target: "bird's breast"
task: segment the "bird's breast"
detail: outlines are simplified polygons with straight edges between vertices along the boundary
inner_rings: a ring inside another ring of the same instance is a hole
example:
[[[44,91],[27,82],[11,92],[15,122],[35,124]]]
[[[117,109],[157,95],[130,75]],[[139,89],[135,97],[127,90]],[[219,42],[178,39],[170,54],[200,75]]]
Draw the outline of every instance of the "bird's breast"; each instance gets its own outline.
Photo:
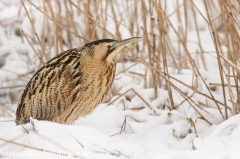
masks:
[[[91,73],[92,79],[92,89],[95,89],[92,92],[97,96],[105,96],[111,87],[114,78],[115,70],[115,64],[112,64],[108,65],[99,65],[99,67],[94,69],[96,71],[92,71],[92,75]]]
[[[83,70],[78,70],[82,72],[81,73],[78,79],[77,77],[74,82],[75,82],[79,81],[75,88],[75,92],[79,92],[78,96],[80,100],[85,101],[90,104],[93,103],[99,104],[107,94],[111,87],[114,78],[115,72],[115,63],[108,64],[104,63],[99,63],[92,61],[90,62],[85,64],[85,66]],[[86,101],[90,99],[95,101]]]
[[[90,62],[89,65],[85,67],[84,68],[80,77],[80,81],[78,85],[77,85],[72,93],[77,95],[73,104],[73,109],[76,115],[79,116],[85,116],[93,111],[96,107],[103,99],[107,94],[111,87],[114,78],[115,72],[115,63],[109,64],[111,65],[101,64],[95,63],[94,66]]]

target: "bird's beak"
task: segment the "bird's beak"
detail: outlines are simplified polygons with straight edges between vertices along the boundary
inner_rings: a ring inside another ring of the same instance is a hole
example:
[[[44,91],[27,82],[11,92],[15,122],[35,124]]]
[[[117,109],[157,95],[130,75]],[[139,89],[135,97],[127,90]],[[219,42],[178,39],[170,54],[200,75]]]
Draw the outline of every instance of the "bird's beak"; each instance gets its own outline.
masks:
[[[119,41],[118,41],[112,45],[109,49],[110,50],[115,50],[121,48],[122,48],[127,45],[132,43],[135,42],[139,41],[141,38],[142,37],[135,37],[127,39]]]

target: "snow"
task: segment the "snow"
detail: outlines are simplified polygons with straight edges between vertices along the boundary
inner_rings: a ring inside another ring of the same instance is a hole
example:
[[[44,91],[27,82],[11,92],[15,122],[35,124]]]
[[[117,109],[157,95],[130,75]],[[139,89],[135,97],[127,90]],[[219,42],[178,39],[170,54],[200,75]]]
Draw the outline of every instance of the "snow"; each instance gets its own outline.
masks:
[[[238,158],[234,155],[239,155],[238,147],[240,142],[239,136],[240,126],[239,122],[240,116],[239,114],[223,122],[217,126],[212,127],[204,125],[205,131],[213,131],[205,139],[197,137],[194,133],[189,133],[191,126],[183,114],[176,111],[172,111],[172,115],[169,116],[167,111],[160,116],[149,117],[145,117],[145,120],[138,123],[127,117],[127,124],[125,132],[119,134],[122,123],[124,119],[124,115],[122,111],[116,108],[109,107],[99,112],[94,113],[85,118],[81,118],[72,125],[65,125],[44,121],[33,120],[34,125],[30,123],[23,126],[17,126],[12,122],[5,122],[1,125],[0,138],[17,143],[22,143],[35,149],[28,148],[14,144],[7,143],[0,140],[1,152],[20,151],[18,152],[40,153],[38,149],[67,154],[71,155],[78,153],[87,158],[97,158],[101,156],[104,158],[165,158],[194,158],[199,159],[204,158],[223,158],[225,157]],[[192,150],[193,145],[197,150]],[[196,127],[201,126],[204,124],[200,124]],[[131,113],[124,113],[126,114],[131,115]]]
[[[0,158],[63,158],[72,158],[97,159],[102,158],[107,159],[124,158],[139,159],[227,159],[238,159],[240,155],[239,149],[240,143],[240,115],[233,115],[233,111],[228,111],[229,120],[225,120],[219,110],[224,113],[225,107],[218,103],[219,109],[216,103],[205,96],[197,93],[172,78],[171,83],[176,86],[187,96],[191,96],[191,101],[187,101],[184,96],[175,90],[172,92],[174,103],[178,107],[174,110],[170,110],[169,95],[167,90],[163,88],[157,88],[158,96],[155,100],[154,89],[150,87],[151,83],[150,69],[143,64],[130,62],[117,64],[117,74],[110,93],[107,98],[110,102],[100,104],[91,115],[77,119],[72,125],[64,125],[46,121],[39,121],[31,118],[31,123],[16,126],[14,121],[18,98],[20,93],[40,64],[38,59],[26,39],[14,34],[17,29],[23,30],[27,35],[33,35],[33,30],[23,9],[19,9],[21,4],[11,0],[0,1],[0,20],[5,25],[0,27],[0,146]],[[199,20],[200,34],[203,50],[209,52],[204,55],[206,66],[195,52],[200,49],[196,43],[187,42],[187,48],[196,61],[201,75],[205,81],[206,85],[210,87],[210,83],[221,83],[216,54],[210,51],[215,50],[206,22],[198,15]],[[181,69],[180,73],[172,68],[168,68],[171,76],[189,85],[196,86],[203,94],[214,97],[218,102],[224,102],[220,85],[210,92],[198,76],[196,80],[194,72],[189,69]],[[31,15],[35,19],[34,24],[39,35],[43,34],[42,30],[44,17],[38,10],[24,1],[27,8],[31,8]],[[131,36],[128,29],[124,25],[119,25],[125,39]],[[116,27],[109,17],[107,30],[113,30],[113,35]],[[196,33],[192,30],[188,33],[189,41],[196,41]],[[175,33],[169,31],[169,35],[175,41],[174,48],[179,46]],[[201,2],[195,1],[205,17],[204,7]],[[119,2],[117,9],[120,13],[124,8],[124,2]],[[175,26],[180,25],[174,15],[170,18]],[[230,95],[226,93],[227,105],[231,107]],[[54,55],[55,49],[49,46],[49,56]],[[72,39],[74,47],[78,47],[80,41]],[[41,48],[34,42],[33,44],[37,51],[41,52]],[[169,5],[168,15],[176,9]],[[81,21],[82,17],[76,16],[72,18],[77,21]],[[83,25],[79,25],[80,30],[86,31]],[[237,97],[237,92],[232,91],[233,97]],[[10,27],[16,19],[16,27]],[[121,71],[131,66],[128,70],[123,73]],[[13,89],[5,87],[19,86]],[[141,16],[137,20],[141,24]],[[144,53],[140,57],[148,57]],[[64,33],[63,39],[68,39]],[[120,22],[122,17],[117,17]],[[65,10],[60,14],[64,15]],[[63,48],[68,48],[66,44]],[[45,37],[40,36],[41,40]],[[227,49],[223,47],[224,52]]]

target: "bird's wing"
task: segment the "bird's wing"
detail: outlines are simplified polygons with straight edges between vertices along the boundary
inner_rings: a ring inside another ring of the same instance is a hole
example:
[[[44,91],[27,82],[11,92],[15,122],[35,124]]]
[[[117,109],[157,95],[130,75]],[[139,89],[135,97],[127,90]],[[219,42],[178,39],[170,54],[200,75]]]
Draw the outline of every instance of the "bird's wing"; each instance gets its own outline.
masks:
[[[64,112],[68,108],[69,108],[74,99],[73,91],[75,86],[73,81],[74,75],[73,69],[77,67],[79,59],[74,56],[68,56],[59,61],[60,57],[55,59],[58,59],[56,66],[54,63],[54,59],[44,65],[32,78],[27,85],[21,96],[17,110],[16,115],[17,116],[16,121],[18,123],[28,123],[30,116],[36,119],[45,120],[50,120],[56,116]]]

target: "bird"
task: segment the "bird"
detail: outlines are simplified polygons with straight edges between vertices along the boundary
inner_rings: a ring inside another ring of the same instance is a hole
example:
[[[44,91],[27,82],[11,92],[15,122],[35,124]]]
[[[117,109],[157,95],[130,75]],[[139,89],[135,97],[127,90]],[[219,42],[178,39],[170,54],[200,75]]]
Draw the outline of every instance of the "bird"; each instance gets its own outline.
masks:
[[[62,124],[72,124],[79,116],[84,117],[92,112],[101,102],[111,88],[114,79],[116,67],[116,63],[114,59],[126,45],[139,41],[142,37],[134,37],[123,40],[103,39],[88,43],[83,46],[65,51],[57,55],[43,65],[32,77],[25,87],[19,99],[16,114],[16,119],[15,121],[16,125],[23,125],[29,123],[31,118],[39,120],[45,120]]]

